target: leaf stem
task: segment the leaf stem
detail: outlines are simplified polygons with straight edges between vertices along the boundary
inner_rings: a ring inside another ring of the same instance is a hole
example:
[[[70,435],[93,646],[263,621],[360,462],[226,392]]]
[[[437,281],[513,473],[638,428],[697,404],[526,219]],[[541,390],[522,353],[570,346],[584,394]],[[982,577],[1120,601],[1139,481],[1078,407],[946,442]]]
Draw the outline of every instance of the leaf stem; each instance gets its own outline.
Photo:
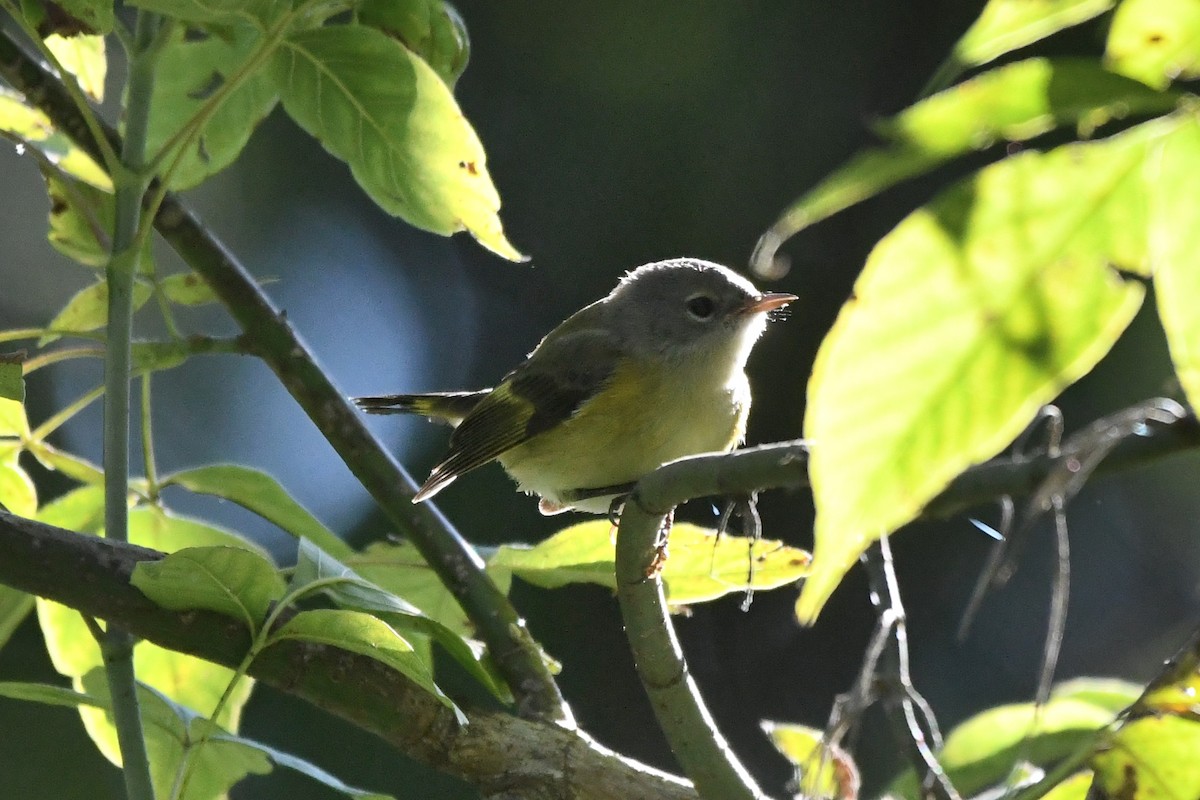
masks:
[[[369,432],[359,415],[317,364],[311,352],[241,263],[174,195],[166,193],[154,222],[160,234],[212,287],[245,332],[255,351],[270,367],[391,520],[409,538],[475,624],[524,715],[572,724],[571,716],[538,647],[515,608],[485,572],[481,558],[432,504],[413,505],[410,501],[417,484]],[[6,34],[0,31],[0,74],[21,90],[87,153],[94,154],[99,146],[91,131],[77,124],[78,110],[64,98],[62,85],[12,43]],[[119,141],[115,132],[105,127],[101,135],[110,142]]]
[[[29,24],[24,15],[8,0],[0,0],[0,5],[10,16],[35,46],[39,53],[58,75],[59,82],[69,97],[77,113],[74,123],[81,123],[97,144],[97,154],[111,174],[119,167],[120,161],[115,148],[104,136],[103,125],[93,111],[78,83],[62,65],[58,58],[45,44],[43,39]],[[65,131],[73,139],[79,131]],[[30,101],[40,105],[36,98],[26,96]]]
[[[146,371],[141,377],[140,419],[144,469],[150,500],[156,502],[159,497],[160,487],[153,443],[152,424],[152,406],[151,387],[152,371]]]
[[[70,404],[63,408],[47,419],[30,433],[31,441],[40,443],[62,425],[104,394],[104,386],[98,386],[81,396]]]

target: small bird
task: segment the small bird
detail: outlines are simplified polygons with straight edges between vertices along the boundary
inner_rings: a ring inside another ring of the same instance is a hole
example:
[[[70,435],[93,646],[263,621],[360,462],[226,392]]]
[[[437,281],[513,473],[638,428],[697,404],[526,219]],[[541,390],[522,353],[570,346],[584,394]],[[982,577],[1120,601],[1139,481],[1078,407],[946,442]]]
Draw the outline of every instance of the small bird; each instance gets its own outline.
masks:
[[[524,492],[540,496],[539,509],[546,516],[572,509],[592,513],[609,513],[640,477],[669,461],[702,452],[727,451],[742,442],[752,397],[745,367],[751,349],[766,327],[796,295],[760,292],[746,279],[716,263],[682,258],[646,264],[626,274],[609,295],[579,310],[544,337],[534,350],[494,388],[476,391],[355,397],[358,407],[375,414],[412,413],[454,426],[448,453],[413,498],[414,503],[427,499],[465,473],[497,459]]]

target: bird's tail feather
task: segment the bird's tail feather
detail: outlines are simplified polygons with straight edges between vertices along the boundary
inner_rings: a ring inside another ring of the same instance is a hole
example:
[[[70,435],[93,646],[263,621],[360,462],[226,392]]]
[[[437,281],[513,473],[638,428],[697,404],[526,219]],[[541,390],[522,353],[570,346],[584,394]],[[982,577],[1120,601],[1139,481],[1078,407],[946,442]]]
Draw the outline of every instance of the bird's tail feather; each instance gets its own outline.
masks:
[[[366,396],[352,398],[356,405],[367,413],[378,414],[414,414],[424,416],[437,421],[457,426],[491,390],[486,389],[481,391]]]

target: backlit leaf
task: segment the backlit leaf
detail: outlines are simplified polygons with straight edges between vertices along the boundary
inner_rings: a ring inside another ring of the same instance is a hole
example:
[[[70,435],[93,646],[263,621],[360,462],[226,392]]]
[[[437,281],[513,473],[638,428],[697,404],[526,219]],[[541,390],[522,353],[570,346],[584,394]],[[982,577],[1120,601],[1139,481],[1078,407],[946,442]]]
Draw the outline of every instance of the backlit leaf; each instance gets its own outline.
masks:
[[[101,280],[77,292],[60,312],[47,326],[57,333],[44,335],[39,341],[39,347],[59,339],[62,332],[89,332],[105,326],[107,322],[108,306],[108,285],[106,281]],[[145,304],[151,295],[150,286],[136,282],[133,286],[133,306],[135,311]]]
[[[292,576],[293,589],[319,583],[322,592],[342,608],[370,613],[385,621],[411,644],[432,673],[433,663],[426,650],[417,646],[419,639],[431,639],[438,642],[465,670],[502,699],[509,700],[508,693],[485,667],[481,660],[484,652],[481,644],[467,639],[426,614],[407,600],[369,581],[307,540],[301,540],[298,560]]]
[[[111,191],[112,183],[106,172],[67,137],[57,131],[45,113],[26,104],[20,94],[0,86],[0,131],[4,131],[40,151],[50,163],[63,172],[98,188]]]
[[[81,35],[69,37],[53,34],[45,38],[45,45],[55,56],[66,71],[73,75],[86,95],[96,102],[103,102],[107,67],[104,36],[95,35]]]
[[[172,302],[180,305],[191,306],[198,306],[216,302],[218,298],[208,284],[197,274],[193,272],[185,272],[171,275],[160,280],[159,285],[165,296]]]
[[[861,151],[796,201],[778,220],[760,242],[754,257],[756,269],[767,272],[780,244],[803,229],[906,180],[925,173],[958,156],[994,145],[998,141],[1025,141],[1064,125],[1075,125],[1083,134],[1116,117],[1167,112],[1178,102],[1180,94],[1156,91],[1137,81],[1105,71],[1092,59],[1053,59],[1035,58],[996,68],[925,99],[874,127],[889,144]]]
[[[1081,746],[1099,746],[1103,740],[1099,733],[1116,718],[1119,711],[1106,702],[1097,704],[1081,699],[1084,681],[1072,682],[1063,695],[1057,688],[1048,703],[1038,712],[1033,703],[1002,705],[979,713],[959,725],[948,734],[938,757],[955,786],[964,797],[976,794],[1004,780],[1020,758],[1042,766],[1048,766],[1072,754]],[[914,798],[919,796],[917,778],[909,768],[890,786],[890,792],[901,797]],[[1140,687],[1125,683],[1123,691],[1127,705],[1137,698]],[[1105,692],[1112,693],[1119,688],[1111,681],[1101,681]]]
[[[457,634],[467,636],[474,630],[461,607],[435,573],[410,543],[374,542],[359,552],[345,556],[345,563],[366,579],[395,595],[401,597]],[[500,590],[507,593],[511,580],[511,572],[498,566],[494,569],[489,565],[489,574]]]
[[[15,458],[0,461],[0,504],[14,514],[27,518],[34,517],[37,512],[38,501],[36,489],[31,478],[17,462]]]
[[[861,781],[856,764],[851,756],[840,747],[826,745],[824,741],[824,731],[801,725],[769,721],[765,721],[760,725],[777,750],[794,765],[797,774],[795,782],[802,797],[843,798],[850,800],[857,798]]]
[[[1163,86],[1178,78],[1193,78],[1200,74],[1200,0],[1124,0],[1114,14],[1107,41],[1106,60],[1113,70],[1138,79],[1152,86]]]
[[[340,25],[296,32],[286,39],[274,58],[272,69],[286,111],[336,157],[346,161],[358,182],[379,206],[416,226],[446,236],[465,229],[487,248],[511,261],[523,258],[505,238],[499,218],[500,198],[488,175],[483,147],[447,86],[426,62],[380,31],[360,25]]]
[[[365,613],[335,609],[317,609],[299,613],[271,635],[269,645],[285,640],[296,640],[322,644],[356,653],[380,661],[403,675],[435,696],[447,707],[455,710],[461,721],[466,721],[455,705],[436,685],[426,663],[396,631],[380,619]]]
[[[1160,319],[1164,328],[1176,373],[1193,409],[1200,408],[1200,312],[1200,227],[1195,222],[1200,219],[1200,192],[1196,192],[1196,182],[1200,172],[1200,120],[1192,115],[1180,129],[1165,139],[1159,157],[1151,162],[1147,183],[1150,201],[1150,253],[1154,272],[1155,294]]]
[[[954,55],[959,64],[966,66],[976,66],[992,60],[1004,54],[1033,43],[1058,31],[1093,18],[1113,7],[1117,0],[989,0],[981,14],[955,46]]]
[[[210,714],[234,675],[228,668],[143,641],[134,646],[134,664],[138,679],[172,700],[201,714]],[[56,669],[73,680],[74,688],[81,689],[84,677],[104,664],[99,649],[78,612],[65,606],[39,598],[37,602],[39,620],[50,657]],[[265,554],[237,536],[199,521],[175,515],[159,507],[148,506],[132,509],[129,515],[129,539],[132,543],[170,553],[188,547],[229,546],[253,549],[265,558]],[[84,708],[81,712],[86,729],[102,753],[114,763],[120,763],[114,728],[104,711]],[[250,695],[253,681],[242,678],[217,721],[224,728],[236,731],[242,708]]]
[[[20,439],[28,438],[30,431],[26,414],[23,403],[19,401],[0,397],[0,437],[14,437]]]
[[[6,644],[16,629],[34,608],[34,597],[28,594],[4,585],[0,585],[0,649]]]
[[[1144,717],[1125,724],[1111,739],[1108,746],[1094,757],[1092,764],[1102,796],[1130,800],[1189,800],[1200,796],[1200,760],[1195,755],[1200,752],[1200,723],[1193,719],[1172,715]]]
[[[810,472],[817,511],[813,571],[804,586],[796,612],[803,623],[812,621],[840,579],[870,543],[909,521],[963,469],[997,454],[1030,422],[1038,408],[1095,366],[1133,317],[1145,293],[1141,284],[1116,273],[1115,267],[1142,274],[1148,273],[1146,198],[1142,176],[1148,152],[1180,122],[1171,119],[1143,125],[1097,143],[1067,145],[1044,154],[1026,153],[991,166],[946,191],[904,220],[876,246],[817,358],[809,386],[804,436],[811,442]]]
[[[744,537],[724,535],[718,539],[711,530],[680,522],[671,527],[668,554],[661,574],[669,604],[675,607],[712,600],[731,593],[768,590],[795,583],[806,575],[810,558],[808,553],[773,540],[759,539],[752,543]],[[594,520],[574,525],[533,546],[504,545],[489,561],[489,566],[502,567],[530,582],[548,589],[579,582],[595,583],[615,589],[615,532],[609,520]]]
[[[217,464],[184,470],[173,474],[162,480],[163,485],[177,485],[196,493],[212,495],[236,503],[261,516],[296,537],[311,540],[323,550],[336,557],[342,557],[354,551],[298,502],[270,475],[260,470],[240,465]]]

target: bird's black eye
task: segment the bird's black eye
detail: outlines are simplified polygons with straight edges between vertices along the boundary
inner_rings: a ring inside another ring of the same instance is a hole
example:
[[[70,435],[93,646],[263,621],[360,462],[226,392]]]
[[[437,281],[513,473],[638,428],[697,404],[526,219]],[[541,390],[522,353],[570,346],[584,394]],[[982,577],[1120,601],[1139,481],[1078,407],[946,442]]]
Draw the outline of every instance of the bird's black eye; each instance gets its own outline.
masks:
[[[707,295],[701,294],[689,298],[686,303],[686,308],[690,316],[698,320],[704,321],[712,317],[716,309],[716,305],[714,299]]]

